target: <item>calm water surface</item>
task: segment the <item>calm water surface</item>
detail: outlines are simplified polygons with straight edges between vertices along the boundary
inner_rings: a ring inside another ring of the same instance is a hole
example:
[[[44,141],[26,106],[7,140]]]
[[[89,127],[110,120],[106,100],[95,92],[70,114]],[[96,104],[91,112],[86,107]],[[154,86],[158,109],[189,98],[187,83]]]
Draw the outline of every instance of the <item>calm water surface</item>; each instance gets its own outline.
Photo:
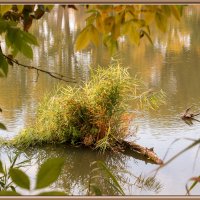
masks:
[[[121,59],[124,66],[128,66],[130,71],[131,75],[139,74],[145,80],[149,87],[157,89],[162,89],[166,92],[167,98],[167,104],[163,106],[157,111],[152,111],[141,113],[132,123],[134,127],[138,126],[138,131],[131,139],[136,139],[139,144],[149,147],[154,147],[155,151],[162,159],[169,148],[169,151],[166,160],[191,143],[187,138],[196,139],[200,137],[200,123],[196,121],[193,125],[189,126],[180,119],[180,115],[187,108],[192,105],[196,111],[200,110],[200,29],[200,6],[195,5],[187,8],[181,23],[177,23],[174,19],[170,19],[169,30],[166,34],[159,33],[156,29],[152,29],[152,36],[154,43],[153,47],[146,41],[141,42],[140,47],[133,47],[127,42],[122,40],[117,58]],[[158,189],[145,187],[142,188],[134,185],[135,179],[133,175],[123,174],[120,170],[125,170],[137,176],[141,175],[152,176],[152,170],[156,169],[156,166],[130,156],[118,154],[112,154],[102,155],[87,149],[83,149],[64,147],[55,147],[49,146],[41,148],[30,149],[23,153],[32,158],[32,166],[27,169],[34,182],[37,167],[46,159],[55,156],[60,156],[65,158],[66,162],[63,172],[60,178],[53,187],[67,190],[71,194],[86,194],[90,169],[90,162],[97,160],[104,160],[113,170],[116,175],[121,176],[119,179],[124,187],[127,195],[147,195],[151,194],[166,195],[182,195],[186,194],[185,185],[189,178],[193,176],[199,176],[200,162],[200,158],[195,156],[199,147],[196,147],[182,155],[167,166],[159,171],[154,180],[161,186]],[[78,85],[81,81],[87,80],[89,75],[89,66],[106,65],[109,63],[110,59],[108,52],[102,47],[77,53],[73,51],[73,46],[76,35],[84,24],[84,13],[82,9],[78,11],[69,10],[56,7],[52,12],[34,24],[31,31],[38,38],[40,46],[34,49],[34,58],[31,62],[22,57],[18,58],[21,62],[66,75],[70,79],[76,80]],[[8,77],[0,80],[1,95],[0,98],[0,107],[4,110],[0,117],[0,121],[4,122],[8,128],[8,131],[0,131],[1,136],[5,138],[11,138],[34,120],[35,113],[38,103],[42,98],[46,92],[51,91],[58,82],[47,75],[41,74],[37,77],[37,73],[31,70],[27,70],[17,66],[10,68]],[[1,158],[7,162],[7,154],[13,154],[15,149],[1,148]],[[199,186],[192,191],[192,194],[200,194]],[[169,145],[176,139],[181,139],[172,146]]]

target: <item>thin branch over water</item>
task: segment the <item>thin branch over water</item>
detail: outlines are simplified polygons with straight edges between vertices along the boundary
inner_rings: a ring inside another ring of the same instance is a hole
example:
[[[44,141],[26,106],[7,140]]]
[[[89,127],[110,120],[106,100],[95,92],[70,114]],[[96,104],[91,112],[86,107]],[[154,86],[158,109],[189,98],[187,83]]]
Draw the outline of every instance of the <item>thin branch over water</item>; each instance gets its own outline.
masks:
[[[77,82],[75,80],[65,76],[61,74],[55,73],[57,72],[52,72],[36,67],[23,64],[18,62],[18,60],[12,58],[4,54],[3,55],[10,63],[14,63],[25,68],[32,69],[36,70],[37,72],[37,79],[39,75],[39,72],[45,73],[54,78],[61,81],[75,83]],[[71,79],[72,80],[67,80],[67,79]]]

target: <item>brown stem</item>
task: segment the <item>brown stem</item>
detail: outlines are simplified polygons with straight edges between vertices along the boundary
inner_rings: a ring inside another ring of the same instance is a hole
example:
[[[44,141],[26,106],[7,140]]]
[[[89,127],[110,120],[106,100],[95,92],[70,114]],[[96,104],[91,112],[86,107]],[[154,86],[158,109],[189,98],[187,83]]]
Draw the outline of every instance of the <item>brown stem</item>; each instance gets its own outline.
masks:
[[[66,80],[66,78],[69,78],[63,75],[59,74],[55,72],[46,71],[46,70],[36,67],[32,66],[29,66],[18,62],[17,60],[5,55],[4,53],[3,56],[11,62],[12,62],[18,65],[19,66],[25,67],[25,68],[37,70],[37,78],[38,76],[38,72],[40,72],[45,73],[58,80],[64,81],[65,82],[69,82],[76,83],[76,81],[72,80]]]

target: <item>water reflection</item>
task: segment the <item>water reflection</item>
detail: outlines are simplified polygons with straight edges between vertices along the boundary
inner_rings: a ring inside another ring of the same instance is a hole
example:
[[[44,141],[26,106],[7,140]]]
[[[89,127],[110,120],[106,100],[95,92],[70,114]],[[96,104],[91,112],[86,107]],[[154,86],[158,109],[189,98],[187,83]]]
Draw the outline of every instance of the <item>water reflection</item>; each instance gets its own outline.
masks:
[[[128,161],[131,158],[127,155],[125,155],[118,153],[109,152],[106,154],[101,154],[97,152],[87,148],[85,148],[80,151],[80,149],[68,146],[49,146],[38,148],[32,148],[25,151],[26,155],[30,158],[34,158],[35,164],[36,162],[38,166],[42,164],[46,159],[54,157],[61,157],[65,159],[65,163],[62,174],[59,179],[54,186],[56,188],[60,188],[66,191],[70,194],[76,195],[77,194],[86,195],[88,191],[88,186],[90,177],[99,174],[97,173],[92,175],[91,170],[94,168],[90,166],[92,162],[99,160],[104,161],[109,167],[123,188],[125,188],[126,194],[133,194],[131,190],[135,187],[136,190],[141,190],[141,187],[144,187],[144,190],[148,188],[156,192],[160,191],[162,187],[156,178],[157,177],[151,177],[152,180],[148,179],[145,185],[145,181],[141,182],[143,177],[134,172],[129,172],[126,170]],[[105,194],[115,194],[112,188],[109,183],[104,182],[104,189],[107,193]],[[135,167],[138,166],[138,160],[132,157]],[[144,180],[148,178],[144,176]]]
[[[193,126],[189,126],[180,119],[180,113],[184,111],[188,106],[194,105],[194,110],[199,110],[200,88],[200,83],[199,79],[200,75],[200,37],[199,33],[200,13],[200,5],[188,6],[180,24],[172,19],[169,25],[169,29],[167,33],[163,34],[154,29],[150,30],[154,44],[154,47],[146,40],[142,41],[139,47],[132,46],[124,37],[120,40],[118,57],[125,66],[129,66],[130,73],[134,76],[137,74],[142,77],[149,87],[158,89],[162,88],[167,93],[167,104],[163,106],[157,111],[149,111],[144,113],[132,122],[134,125],[138,125],[139,129],[133,139],[137,139],[137,142],[148,147],[154,146],[155,151],[162,158],[165,154],[171,142],[178,138],[190,137],[191,138],[199,138],[200,122],[194,122]],[[110,55],[103,45],[96,49],[87,49],[82,52],[74,52],[73,46],[76,36],[84,25],[84,18],[85,14],[82,6],[78,7],[78,11],[57,6],[50,14],[46,14],[44,18],[33,24],[31,31],[38,39],[40,46],[34,48],[34,57],[33,62],[22,57],[17,58],[24,64],[28,64],[65,75],[70,79],[75,79],[78,85],[83,81],[88,79],[90,66],[95,67],[98,65],[102,65],[106,66],[110,61]],[[0,106],[3,110],[0,120],[7,125],[8,131],[0,131],[1,136],[10,138],[34,120],[35,113],[37,105],[47,91],[51,91],[58,82],[45,74],[40,74],[37,81],[37,73],[32,70],[27,70],[16,66],[10,69],[8,77],[0,80],[1,93],[0,100]],[[59,147],[49,147],[45,148],[32,149],[26,152],[30,157],[36,155],[35,161],[36,163],[31,170],[35,172],[38,164],[42,163],[45,158],[56,156],[60,156],[66,158],[66,164],[62,176],[54,187],[69,188],[70,193],[77,194],[85,194],[87,187],[87,183],[90,172],[89,164],[93,161],[100,159],[104,160],[110,167],[118,166],[138,176],[142,173],[148,174],[155,166],[127,155],[109,154],[103,156],[89,150],[84,150]],[[196,149],[188,152],[168,167],[162,170],[156,177],[163,187],[158,194],[185,194],[185,183],[187,179],[193,175],[199,174],[198,170],[192,171]],[[125,185],[127,194],[156,194],[156,192],[144,189],[140,190],[136,187],[130,187]],[[188,141],[182,140],[171,148],[169,158],[187,145]],[[127,175],[128,183],[132,184],[135,182],[135,178]],[[199,190],[194,190],[192,194],[199,194]],[[199,169],[199,161],[196,168]],[[187,157],[187,163],[184,162]]]

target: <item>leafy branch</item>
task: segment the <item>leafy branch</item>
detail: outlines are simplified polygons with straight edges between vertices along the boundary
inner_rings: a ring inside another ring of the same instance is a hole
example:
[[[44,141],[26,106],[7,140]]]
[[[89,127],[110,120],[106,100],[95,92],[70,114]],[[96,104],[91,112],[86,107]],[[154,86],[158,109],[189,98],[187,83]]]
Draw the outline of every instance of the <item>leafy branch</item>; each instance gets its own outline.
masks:
[[[118,50],[119,42],[120,37],[127,37],[130,43],[134,45],[138,46],[143,38],[145,38],[152,44],[153,44],[151,36],[152,22],[155,22],[156,28],[162,32],[166,32],[168,28],[168,23],[171,17],[175,17],[176,20],[180,21],[185,5],[153,5],[149,6],[145,5],[86,5],[87,10],[86,12],[90,15],[85,19],[86,25],[77,36],[75,44],[75,50],[78,51],[85,49],[92,44],[97,48],[101,41],[106,46],[112,55]]]
[[[36,176],[36,183],[33,189],[31,188],[31,184],[29,176],[19,168],[21,168],[14,162],[16,162],[18,155],[17,155],[12,162],[12,164],[9,168],[3,167],[1,160],[0,163],[0,174],[4,174],[1,178],[0,187],[1,187],[0,196],[16,196],[23,195],[16,191],[15,186],[17,186],[28,191],[31,194],[37,192],[37,190],[42,189],[48,187],[57,180],[64,164],[64,160],[60,158],[55,158],[49,159],[43,163],[40,167]],[[55,195],[58,196],[62,196],[66,195],[66,193],[59,191],[48,191],[46,192],[41,192],[36,195],[43,196],[51,196]]]

